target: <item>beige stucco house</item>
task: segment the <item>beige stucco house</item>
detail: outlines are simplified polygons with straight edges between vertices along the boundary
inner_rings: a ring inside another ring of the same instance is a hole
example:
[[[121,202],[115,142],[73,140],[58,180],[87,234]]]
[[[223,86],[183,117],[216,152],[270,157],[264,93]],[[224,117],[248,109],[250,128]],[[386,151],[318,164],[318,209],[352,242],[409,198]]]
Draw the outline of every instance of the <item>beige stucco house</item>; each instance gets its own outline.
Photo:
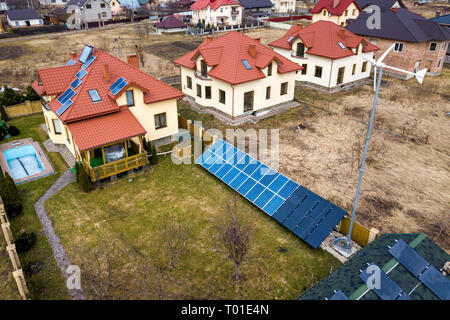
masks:
[[[100,49],[86,46],[81,54],[73,54],[71,59],[65,66],[38,70],[38,79],[33,82],[32,87],[42,98],[43,111],[48,134],[53,143],[65,145],[77,160],[85,163],[92,181],[96,181],[147,164],[147,156],[143,146],[143,138],[156,142],[167,139],[178,132],[177,99],[184,95],[175,89],[139,70],[138,55],[128,55],[128,64]]]
[[[297,73],[296,78],[298,83],[319,88],[328,91],[335,91],[360,81],[370,76],[371,66],[366,60],[362,58],[362,53],[373,57],[375,52],[378,48],[370,43],[360,36],[354,34],[342,27],[330,21],[319,21],[306,27],[300,25],[294,26],[281,38],[272,42],[269,44],[275,51],[303,67],[302,71]]]
[[[216,39],[208,38],[195,50],[175,60],[174,63],[180,67],[182,88],[183,93],[194,99],[195,103],[203,107],[212,109],[229,118],[234,119],[291,101],[294,97],[295,81],[296,72],[302,68],[298,64],[294,63],[260,43],[258,39],[253,39],[239,32],[230,32]]]
[[[271,0],[273,4],[273,6],[272,10],[277,13],[290,13],[295,11],[296,7],[296,1],[294,0]]]
[[[344,26],[348,25],[349,21],[357,18],[361,10],[358,5],[356,0],[320,0],[311,11],[312,15],[312,23],[319,21],[329,21],[339,25]]]
[[[190,9],[192,12],[192,23],[197,24],[198,22],[203,23],[205,27],[210,26],[229,26],[241,24],[244,9],[238,1],[232,0],[198,0],[191,5]]]

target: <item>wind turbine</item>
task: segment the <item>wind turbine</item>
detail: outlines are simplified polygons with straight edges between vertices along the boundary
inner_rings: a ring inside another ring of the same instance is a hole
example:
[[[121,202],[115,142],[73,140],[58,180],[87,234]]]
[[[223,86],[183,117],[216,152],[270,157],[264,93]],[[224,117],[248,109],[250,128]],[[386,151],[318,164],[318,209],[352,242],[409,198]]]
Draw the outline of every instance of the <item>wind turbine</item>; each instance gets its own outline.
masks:
[[[416,72],[412,72],[398,68],[386,65],[383,61],[388,54],[396,46],[393,43],[382,55],[378,60],[376,60],[362,53],[362,57],[374,66],[374,87],[375,93],[366,138],[364,151],[359,172],[359,177],[355,196],[353,204],[350,227],[347,236],[336,239],[333,243],[333,246],[344,251],[349,254],[351,254],[352,242],[351,237],[360,190],[365,164],[366,157],[369,144],[378,97],[383,71],[385,68],[401,72],[415,76],[415,77],[420,84],[423,82],[427,69],[423,69]],[[377,73],[377,69],[379,69],[378,75],[378,79],[376,79]]]

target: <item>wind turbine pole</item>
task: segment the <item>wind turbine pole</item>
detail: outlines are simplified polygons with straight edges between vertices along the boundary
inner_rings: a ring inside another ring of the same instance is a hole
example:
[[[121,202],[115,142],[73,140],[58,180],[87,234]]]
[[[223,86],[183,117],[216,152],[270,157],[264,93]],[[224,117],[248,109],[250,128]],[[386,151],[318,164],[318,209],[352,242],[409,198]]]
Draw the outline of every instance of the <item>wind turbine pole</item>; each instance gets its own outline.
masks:
[[[373,102],[373,105],[370,117],[366,138],[364,151],[359,172],[359,177],[356,192],[355,198],[354,199],[352,213],[350,226],[348,235],[347,236],[346,247],[351,250],[351,237],[358,201],[362,180],[369,143],[373,126],[374,117],[380,88],[382,75],[383,73],[383,68],[379,68],[379,72],[375,94]]]

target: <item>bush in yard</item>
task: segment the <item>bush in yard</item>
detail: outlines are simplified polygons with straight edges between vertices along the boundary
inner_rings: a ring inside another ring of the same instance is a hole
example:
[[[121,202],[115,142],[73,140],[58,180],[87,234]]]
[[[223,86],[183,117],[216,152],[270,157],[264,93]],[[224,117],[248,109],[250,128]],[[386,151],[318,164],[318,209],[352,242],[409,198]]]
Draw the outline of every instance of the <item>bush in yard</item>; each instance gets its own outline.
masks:
[[[76,161],[74,167],[74,172],[77,184],[79,181],[80,171],[82,170],[82,166],[80,162]]]
[[[1,184],[0,191],[5,208],[6,212],[10,217],[14,217],[18,215],[22,212],[23,207],[22,206],[17,188],[14,182],[7,172],[4,177],[1,173],[0,184]]]
[[[16,136],[20,134],[20,132],[18,128],[14,126],[9,126],[9,134],[12,136]]]
[[[89,176],[86,170],[85,171],[85,166],[82,164],[80,164],[79,169],[78,178],[78,182],[84,192],[88,192],[92,190],[93,188],[93,186]]]
[[[0,102],[0,119],[4,121],[5,122],[6,122],[10,119],[9,118],[3,105]]]
[[[28,251],[33,248],[36,243],[36,235],[32,232],[23,232],[19,234],[15,240],[16,249],[18,253],[23,253]]]

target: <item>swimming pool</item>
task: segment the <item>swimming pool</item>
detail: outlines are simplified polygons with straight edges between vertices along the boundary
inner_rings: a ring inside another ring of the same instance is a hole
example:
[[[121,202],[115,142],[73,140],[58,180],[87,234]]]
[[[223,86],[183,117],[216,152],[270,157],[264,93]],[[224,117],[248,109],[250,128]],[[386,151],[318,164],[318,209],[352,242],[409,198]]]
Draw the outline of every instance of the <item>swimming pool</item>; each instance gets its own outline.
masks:
[[[24,145],[15,148],[6,150],[3,154],[8,166],[11,177],[15,180],[24,179],[24,178],[38,174],[45,170],[45,166],[44,166],[33,145]]]

